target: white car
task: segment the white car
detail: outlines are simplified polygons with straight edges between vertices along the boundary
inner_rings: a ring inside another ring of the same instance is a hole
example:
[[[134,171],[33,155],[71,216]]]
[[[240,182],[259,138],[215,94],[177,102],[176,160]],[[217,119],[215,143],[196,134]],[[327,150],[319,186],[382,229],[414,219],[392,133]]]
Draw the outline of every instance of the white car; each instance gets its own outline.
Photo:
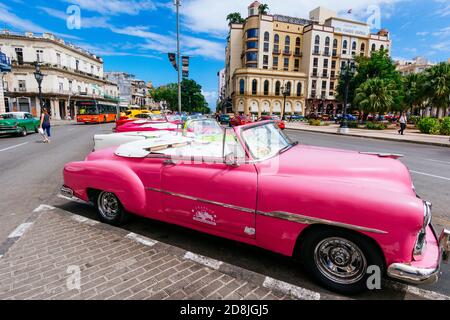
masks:
[[[131,142],[145,140],[156,139],[160,139],[164,137],[168,139],[177,135],[176,132],[166,131],[163,130],[159,131],[150,131],[134,132],[130,132],[107,134],[99,134],[94,136],[94,151],[98,151],[104,149],[117,146]],[[179,132],[177,136],[181,136]]]

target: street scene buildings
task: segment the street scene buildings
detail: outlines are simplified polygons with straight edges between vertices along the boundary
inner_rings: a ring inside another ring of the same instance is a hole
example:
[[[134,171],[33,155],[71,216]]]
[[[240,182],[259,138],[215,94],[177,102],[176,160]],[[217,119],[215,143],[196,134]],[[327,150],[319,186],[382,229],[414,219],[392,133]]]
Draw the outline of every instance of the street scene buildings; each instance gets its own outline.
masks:
[[[294,17],[260,14],[258,8],[262,4],[256,1],[248,7],[248,16],[243,24],[231,23],[226,52],[225,99],[230,99],[233,107],[228,106],[227,112],[263,114],[281,114],[284,104],[286,113],[305,115],[309,113],[328,114],[342,113],[342,104],[336,100],[336,89],[338,82],[340,69],[356,56],[370,56],[371,52],[383,49],[390,53],[391,43],[388,30],[383,29],[375,34],[371,33],[368,24],[357,21],[351,21],[337,17],[337,13],[324,7],[320,7],[310,12],[309,18]]]

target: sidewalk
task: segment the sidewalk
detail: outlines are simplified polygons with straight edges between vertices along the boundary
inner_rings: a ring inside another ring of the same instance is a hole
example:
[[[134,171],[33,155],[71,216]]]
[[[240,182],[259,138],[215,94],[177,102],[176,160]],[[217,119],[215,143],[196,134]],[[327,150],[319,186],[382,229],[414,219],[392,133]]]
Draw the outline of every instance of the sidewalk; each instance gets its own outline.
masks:
[[[34,218],[20,226],[9,236],[6,247],[0,244],[0,300],[33,299],[126,299],[134,300],[149,299],[177,299],[260,300],[265,299],[276,300],[295,299],[316,300],[321,298],[321,294],[301,288],[234,266],[208,258],[107,225],[48,206],[42,206],[35,210]],[[79,269],[80,289],[74,289],[70,286],[76,283],[76,273]]]
[[[450,147],[450,136],[444,136],[428,135],[420,133],[419,130],[415,130],[407,129],[402,137],[396,130],[384,130],[380,131],[376,130],[358,129],[349,129],[349,133],[346,135],[350,136],[386,140],[404,142],[439,146]],[[329,134],[338,134],[339,124],[332,124],[328,126],[310,126],[309,124],[301,122],[297,123],[292,123],[286,122],[286,129],[300,130],[304,131],[317,132]]]

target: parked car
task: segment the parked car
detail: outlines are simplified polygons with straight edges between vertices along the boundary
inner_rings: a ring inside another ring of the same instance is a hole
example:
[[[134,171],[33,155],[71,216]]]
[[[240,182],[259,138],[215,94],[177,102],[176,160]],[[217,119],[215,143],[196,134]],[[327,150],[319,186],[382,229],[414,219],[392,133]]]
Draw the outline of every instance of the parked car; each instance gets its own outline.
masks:
[[[256,121],[275,121],[280,129],[283,130],[285,129],[285,123],[277,116],[273,116],[264,115],[266,116],[262,116]]]
[[[220,124],[229,125],[230,121],[230,116],[227,114],[221,114],[218,119]]]
[[[91,153],[84,161],[67,163],[64,169],[64,185],[61,190],[63,196],[76,198],[95,204],[101,221],[115,225],[124,224],[130,213],[194,229],[199,231],[253,245],[287,256],[300,258],[306,272],[322,285],[332,290],[348,294],[367,290],[366,283],[374,266],[389,277],[415,284],[434,283],[438,278],[442,251],[447,257],[450,253],[450,231],[444,230],[438,238],[431,224],[431,204],[419,198],[414,189],[408,169],[398,160],[396,155],[345,151],[302,145],[292,141],[272,122],[257,122],[223,131],[235,134],[235,139],[219,142],[203,143],[189,142],[181,138],[159,143],[149,140],[128,143],[120,146]]]
[[[289,121],[299,121],[305,119],[305,117],[301,115],[290,115],[288,118]]]
[[[179,127],[181,130],[181,125],[173,124],[175,123],[157,121],[137,120],[132,122],[124,124],[118,127],[116,127],[115,132],[119,133],[122,132],[131,132],[152,131],[163,130],[172,131],[176,131]]]
[[[12,135],[25,136],[29,133],[37,133],[40,125],[40,119],[36,118],[31,114],[26,112],[9,112],[0,115],[0,135]]]
[[[357,121],[357,117],[354,117],[356,116],[349,114],[347,114],[344,116],[347,121]],[[337,123],[341,121],[343,117],[343,115],[342,114],[338,114],[335,119],[336,124]]]
[[[239,126],[247,124],[252,123],[252,119],[250,117],[243,115],[238,115],[236,116],[235,116],[230,120],[229,125],[230,127]]]

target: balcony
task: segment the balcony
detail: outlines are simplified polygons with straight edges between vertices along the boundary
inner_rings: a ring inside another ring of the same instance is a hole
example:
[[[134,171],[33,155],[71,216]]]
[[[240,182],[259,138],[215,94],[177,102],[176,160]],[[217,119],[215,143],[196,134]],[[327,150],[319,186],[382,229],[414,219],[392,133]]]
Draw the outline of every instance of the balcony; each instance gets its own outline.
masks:
[[[301,58],[303,56],[302,52],[295,52],[294,54],[294,58],[295,57]]]
[[[288,56],[289,56],[291,55],[291,51],[285,51],[287,50],[283,51],[283,55]]]
[[[328,51],[324,51],[323,56],[327,56],[327,57],[331,56],[330,52]]]
[[[317,73],[313,73],[312,72],[311,77],[315,78],[318,78],[319,77]]]
[[[314,51],[313,50],[312,55],[316,55],[317,56],[321,55],[321,52],[319,51]]]
[[[272,54],[273,52],[273,55],[277,55],[281,54],[281,51],[279,49],[275,49],[274,47]]]
[[[322,73],[321,77],[324,78],[328,78],[328,73]]]

